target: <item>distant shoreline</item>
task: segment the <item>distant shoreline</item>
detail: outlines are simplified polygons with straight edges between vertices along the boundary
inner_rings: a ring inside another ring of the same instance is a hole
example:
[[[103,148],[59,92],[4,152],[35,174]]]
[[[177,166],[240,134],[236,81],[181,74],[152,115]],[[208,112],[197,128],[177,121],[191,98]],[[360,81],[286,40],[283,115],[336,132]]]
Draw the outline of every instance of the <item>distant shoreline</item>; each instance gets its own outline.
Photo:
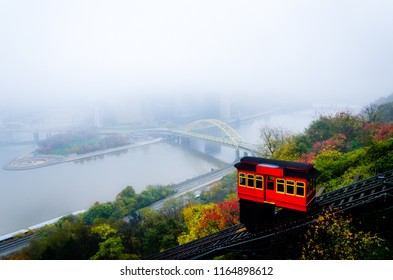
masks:
[[[49,166],[56,164],[73,161],[105,154],[128,149],[138,147],[155,143],[160,142],[163,138],[155,138],[157,139],[148,140],[139,142],[132,144],[93,152],[78,155],[76,154],[72,154],[65,156],[61,156],[40,154],[35,151],[30,152],[22,155],[2,167],[4,170],[13,171],[27,170]]]

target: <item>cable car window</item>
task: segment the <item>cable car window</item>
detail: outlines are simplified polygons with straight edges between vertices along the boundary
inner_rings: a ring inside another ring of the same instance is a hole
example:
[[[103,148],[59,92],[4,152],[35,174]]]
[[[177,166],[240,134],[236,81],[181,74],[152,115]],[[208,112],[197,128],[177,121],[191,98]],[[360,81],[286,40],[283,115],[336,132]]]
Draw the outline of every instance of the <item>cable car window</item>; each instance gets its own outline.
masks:
[[[304,182],[296,182],[296,195],[299,196],[304,197],[305,193],[305,186]]]
[[[288,180],[286,182],[286,193],[292,195],[294,195],[294,181]]]
[[[308,189],[307,194],[309,194],[313,192],[315,190],[316,186],[316,179],[311,179],[308,184]]]
[[[312,180],[311,178],[308,182],[307,180],[307,195],[309,195],[312,191],[313,186],[311,185],[313,185]]]
[[[276,182],[277,188],[276,186],[276,191],[279,193],[285,193],[285,180],[283,179],[277,179]]]
[[[256,188],[259,189],[263,189],[263,176],[257,175],[256,178]]]
[[[251,188],[254,188],[254,175],[248,174],[247,179],[247,186]]]
[[[272,176],[268,176],[267,189],[270,190],[274,190],[274,177]]]
[[[239,185],[242,186],[246,186],[246,174],[242,173],[239,173]]]

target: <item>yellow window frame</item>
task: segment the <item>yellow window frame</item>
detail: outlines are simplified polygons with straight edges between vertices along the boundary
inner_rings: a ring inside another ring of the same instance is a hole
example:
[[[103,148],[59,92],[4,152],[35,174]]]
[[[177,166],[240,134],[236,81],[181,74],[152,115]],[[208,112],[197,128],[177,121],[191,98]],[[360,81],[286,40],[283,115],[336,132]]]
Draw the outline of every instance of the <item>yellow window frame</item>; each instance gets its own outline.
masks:
[[[305,183],[303,182],[296,181],[296,184],[295,195],[299,197],[305,197]],[[303,195],[298,195],[298,188],[301,189],[303,189]],[[299,185],[302,184],[302,186]]]
[[[291,180],[286,180],[286,189],[285,187],[286,191],[286,194],[291,195],[295,195],[295,181]],[[293,187],[293,193],[289,193],[288,190],[288,185],[292,187]]]
[[[246,187],[247,185],[246,186],[247,182],[247,177],[245,173],[239,173],[239,179],[238,177],[239,186]]]
[[[254,188],[255,186],[255,176],[252,174],[247,174],[246,183],[248,188]],[[252,180],[252,185],[250,184],[250,180]]]
[[[263,176],[261,175],[256,175],[255,178],[255,188],[258,190],[263,190],[263,182],[264,184]],[[258,185],[259,182],[261,187],[258,187],[259,183]]]
[[[285,194],[286,189],[285,186],[285,180],[283,179],[277,178],[276,181],[276,192],[278,193]],[[282,191],[279,191],[279,188],[282,187]]]

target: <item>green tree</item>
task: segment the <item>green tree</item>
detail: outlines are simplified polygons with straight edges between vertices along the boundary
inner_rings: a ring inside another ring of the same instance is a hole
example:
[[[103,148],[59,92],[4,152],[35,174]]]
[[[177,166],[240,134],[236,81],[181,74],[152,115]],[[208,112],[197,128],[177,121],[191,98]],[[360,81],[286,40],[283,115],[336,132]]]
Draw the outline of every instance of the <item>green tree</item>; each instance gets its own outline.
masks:
[[[131,186],[125,186],[127,187],[123,189],[116,197],[116,199],[123,198],[132,198],[136,196],[136,193],[133,187]]]
[[[45,226],[39,230],[40,237],[31,241],[29,246],[22,251],[25,259],[63,260],[82,259],[88,259],[98,251],[100,239],[90,234],[91,227],[78,221],[71,222],[68,220],[64,220],[52,225]]]
[[[201,192],[200,195],[200,200],[205,203],[209,203],[213,202],[216,203],[224,201],[228,196],[232,195],[237,193],[237,172],[235,171],[227,175],[228,176],[223,177],[221,181],[216,183],[210,188]]]
[[[136,196],[137,200],[136,209],[140,209],[149,205],[170,195],[176,193],[176,191],[169,187],[148,185],[139,195]]]
[[[94,206],[90,207],[89,209],[83,216],[84,221],[88,224],[93,224],[96,219],[107,219],[111,217],[114,211],[113,205],[111,203],[99,204],[97,201]]]
[[[393,169],[393,138],[386,140],[381,142],[375,143],[366,148],[366,160],[372,163],[372,168],[375,173],[380,173],[388,171]]]
[[[128,255],[123,252],[124,251],[124,247],[122,243],[122,241],[120,237],[110,237],[104,241],[99,244],[99,249],[95,255],[90,258],[92,260],[115,260],[128,259]]]
[[[375,122],[387,123],[388,122],[393,122],[393,102],[387,102],[389,103],[385,103],[378,106],[376,114],[376,118]]]
[[[140,210],[142,218],[140,225],[142,234],[141,238],[143,246],[143,255],[150,255],[161,251],[178,245],[177,240],[178,237],[184,229],[182,218],[179,221],[178,217],[180,216],[176,213],[169,214],[167,211],[165,215],[160,212],[153,209],[148,208],[144,208]]]
[[[121,218],[128,215],[133,215],[137,209],[136,207],[137,203],[137,195],[133,187],[132,186],[128,186],[120,192],[116,197],[116,199],[113,203],[114,209],[114,216],[118,218]]]

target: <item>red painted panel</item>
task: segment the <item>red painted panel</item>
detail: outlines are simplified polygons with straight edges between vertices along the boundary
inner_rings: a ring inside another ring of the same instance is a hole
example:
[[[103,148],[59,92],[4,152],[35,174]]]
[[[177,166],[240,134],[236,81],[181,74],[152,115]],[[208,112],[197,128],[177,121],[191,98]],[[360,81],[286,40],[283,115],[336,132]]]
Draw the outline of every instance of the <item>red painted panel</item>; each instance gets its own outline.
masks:
[[[258,197],[249,195],[247,194],[239,194],[238,197],[240,199],[248,200],[258,202],[263,203],[265,202],[263,198]]]
[[[269,175],[277,177],[283,177],[283,168],[274,167],[270,167],[266,165],[257,165],[256,170],[258,174]]]
[[[301,198],[301,202],[297,202],[293,200],[292,201],[288,199],[289,200],[280,200],[276,202],[276,206],[278,207],[296,210],[304,212],[306,212],[310,206],[314,201],[315,199],[315,195],[307,204],[305,198]]]
[[[244,199],[260,202],[264,202],[265,200],[264,195],[264,191],[262,190],[245,187],[241,186],[238,186],[238,197]]]
[[[266,192],[266,194],[265,201],[269,203],[274,203],[276,202],[276,198],[277,194],[275,190],[271,190],[267,189]]]
[[[300,197],[292,195],[284,194],[278,194],[276,197],[276,199],[277,203],[282,202],[286,202],[290,204],[294,204],[304,206],[306,205],[306,198],[304,197]]]

